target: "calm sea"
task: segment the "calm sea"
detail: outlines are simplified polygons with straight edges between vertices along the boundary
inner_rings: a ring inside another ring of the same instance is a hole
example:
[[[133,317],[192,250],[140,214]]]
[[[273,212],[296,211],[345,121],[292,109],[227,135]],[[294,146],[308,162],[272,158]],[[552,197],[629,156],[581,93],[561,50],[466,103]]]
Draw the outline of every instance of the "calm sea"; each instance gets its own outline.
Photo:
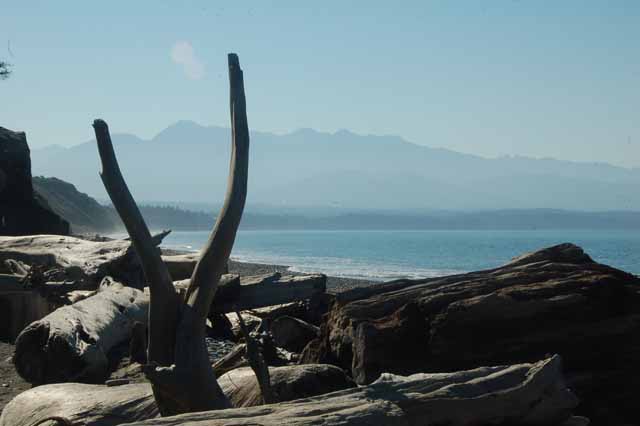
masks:
[[[240,231],[231,258],[247,262],[287,265],[292,271],[305,272],[319,272],[334,276],[380,280],[387,280],[404,277],[432,277],[499,266],[514,257],[533,250],[565,242],[571,242],[581,246],[594,260],[640,275],[640,231],[487,231]],[[173,232],[164,240],[163,247],[199,251],[210,233],[202,231],[188,232]]]

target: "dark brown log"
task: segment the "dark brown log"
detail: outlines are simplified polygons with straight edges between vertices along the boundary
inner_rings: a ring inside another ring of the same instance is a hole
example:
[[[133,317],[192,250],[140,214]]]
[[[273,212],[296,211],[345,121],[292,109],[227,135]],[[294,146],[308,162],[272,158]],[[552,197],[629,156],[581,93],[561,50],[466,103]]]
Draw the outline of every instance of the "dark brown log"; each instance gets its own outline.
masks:
[[[640,381],[637,371],[637,360],[640,347],[640,278],[595,262],[578,247],[571,244],[563,244],[520,257],[510,264],[494,269],[446,277],[418,280],[402,280],[338,294],[327,321],[321,328],[321,338],[305,349],[303,360],[311,363],[330,362],[349,370],[358,383],[365,384],[374,380],[383,372],[403,373],[455,371],[495,363],[512,364],[542,357],[549,353],[559,353],[565,361],[566,373],[584,402],[577,412],[591,418],[598,424],[634,423],[638,413],[633,407]]]

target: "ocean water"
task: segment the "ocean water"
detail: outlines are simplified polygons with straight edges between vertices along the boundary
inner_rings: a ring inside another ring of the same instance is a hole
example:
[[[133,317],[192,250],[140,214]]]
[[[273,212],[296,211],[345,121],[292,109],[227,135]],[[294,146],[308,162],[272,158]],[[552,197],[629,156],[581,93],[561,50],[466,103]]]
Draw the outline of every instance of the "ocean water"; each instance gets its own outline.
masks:
[[[640,274],[640,231],[583,231],[573,230],[488,231],[484,230],[456,231],[437,230],[433,231],[262,231],[239,231],[232,255],[233,260],[249,262],[285,265],[298,272],[319,272],[334,276],[382,281],[406,277],[410,278],[433,277],[500,266],[516,256],[541,248],[569,241],[580,246],[596,261],[616,267],[635,274]],[[203,246],[209,235],[209,231],[179,232],[170,233],[163,243],[163,247],[197,251]]]

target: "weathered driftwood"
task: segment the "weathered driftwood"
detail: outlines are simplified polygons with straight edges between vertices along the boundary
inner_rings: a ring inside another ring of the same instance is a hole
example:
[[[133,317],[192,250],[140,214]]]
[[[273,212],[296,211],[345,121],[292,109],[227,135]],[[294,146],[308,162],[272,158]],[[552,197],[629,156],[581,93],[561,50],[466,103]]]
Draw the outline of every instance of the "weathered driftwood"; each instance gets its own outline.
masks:
[[[26,264],[24,262],[20,262],[13,259],[6,259],[0,263],[0,269],[4,273],[6,272],[10,274],[25,276],[28,274],[30,267]]]
[[[325,394],[349,388],[355,387],[355,383],[339,367],[323,364],[308,364],[277,367],[269,367],[269,372],[271,391],[278,402],[283,402]],[[220,376],[218,380],[223,390],[235,408],[262,405],[264,401],[262,392],[253,369],[248,367],[241,367]]]
[[[271,383],[269,368],[265,361],[257,341],[251,334],[244,321],[240,313],[236,312],[238,320],[245,342],[247,360],[253,372],[260,390],[261,403],[268,404],[274,403],[278,401],[278,397],[272,388]],[[233,401],[230,401],[233,405]]]
[[[30,383],[37,384],[73,381],[89,381],[103,380],[107,374],[109,349],[130,339],[134,321],[146,322],[149,299],[143,292],[114,282],[109,278],[105,278],[96,294],[75,304],[60,308],[30,325],[22,331],[16,340],[14,363],[19,374]]]
[[[162,259],[166,266],[171,276],[174,281],[187,279],[191,277],[199,258],[199,254],[193,253],[177,255],[163,255]]]
[[[326,287],[326,275],[320,274],[282,276],[265,275],[241,277],[234,274],[223,274],[220,279],[219,287],[210,309],[210,314],[228,313],[284,304],[311,299],[325,293]],[[180,293],[185,292],[191,280],[181,280],[173,283]]]
[[[532,364],[481,368],[453,373],[431,374],[418,374],[407,377],[385,374],[377,381],[367,386],[344,389],[332,393],[268,405],[192,413],[160,418],[152,406],[153,401],[147,384],[128,385],[112,388],[95,385],[65,384],[48,385],[32,389],[18,396],[7,405],[0,420],[0,426],[29,426],[45,418],[55,416],[88,426],[125,424],[129,426],[164,426],[299,425],[383,425],[388,426],[403,425],[445,424],[455,426],[494,424],[527,425],[560,425],[569,418],[578,401],[563,381],[560,358],[554,357]],[[224,387],[233,387],[233,375],[228,375],[228,380],[221,380]],[[285,374],[289,383],[297,382],[291,374]],[[278,388],[277,379],[280,375],[274,373],[274,387]],[[149,416],[150,420],[138,421],[145,416]],[[254,398],[249,396],[241,401],[249,401]]]
[[[577,411],[602,424],[634,423],[638,415],[634,407],[640,382],[637,370],[637,356],[640,352],[640,282],[638,277],[595,262],[576,245],[564,244],[523,256],[502,267],[459,275],[421,280],[401,280],[338,294],[326,322],[321,328],[321,337],[305,348],[304,362],[317,363],[329,362],[351,371],[354,378],[360,384],[370,383],[383,372],[405,374],[462,370],[495,363],[510,364],[538,359],[549,353],[559,353],[565,361],[566,374],[583,403]]]
[[[41,265],[55,271],[55,277],[47,277],[49,281],[68,281],[81,282],[88,288],[96,288],[105,276],[111,276],[115,279],[135,288],[142,288],[144,281],[139,261],[130,241],[124,240],[98,241],[90,241],[69,236],[38,235],[18,237],[0,237],[0,262],[10,259],[32,266]],[[162,233],[153,240],[157,245],[161,242]]]
[[[4,409],[0,418],[0,426],[32,426],[36,424],[47,426],[66,426],[70,425],[97,426],[115,426],[127,422],[150,419],[159,415],[150,386],[146,383],[125,385],[113,387],[75,383],[63,383],[39,386],[22,393],[13,399]],[[44,419],[52,419],[48,423]]]
[[[99,379],[106,371],[107,352],[116,344],[129,341],[134,321],[147,325],[149,302],[149,293],[127,288],[107,277],[97,294],[92,295],[77,291],[68,293],[66,298],[71,302],[77,299],[83,300],[77,304],[56,309],[60,304],[55,304],[35,291],[27,290],[13,275],[9,283],[17,288],[16,292],[0,294],[0,317],[5,319],[0,328],[2,333],[13,339],[22,331],[21,337],[16,341],[17,348],[16,367],[25,380],[35,384],[71,381],[90,382]],[[254,284],[241,286],[237,275],[224,275],[221,279],[221,297],[216,297],[211,310],[215,312],[236,306],[255,308],[246,301],[256,301],[259,306],[273,299],[269,295],[270,285],[279,288],[279,282],[268,284],[249,277]],[[317,285],[318,275],[308,277],[299,277],[294,285],[285,277],[283,287],[288,288],[301,283],[302,291],[292,291],[291,295],[276,291],[279,301],[289,296],[291,301],[300,296],[312,297],[322,287]],[[120,300],[134,297],[135,310],[128,310],[128,304],[122,304]],[[176,289],[186,292],[187,282],[176,282]],[[88,357],[96,347],[101,355],[96,358]],[[118,311],[118,306],[125,306],[124,314]],[[89,336],[90,343],[77,336]],[[122,326],[123,318],[127,318],[127,326]],[[59,287],[71,289],[76,287],[63,285]],[[45,286],[56,287],[53,282]],[[0,284],[4,276],[0,274]],[[216,301],[223,305],[219,308]],[[230,286],[235,287],[229,291]]]
[[[577,402],[576,398],[567,388],[560,374],[559,360],[555,358],[538,363],[503,367],[488,367],[462,372],[447,374],[419,374],[403,377],[386,374],[369,386],[349,389],[311,398],[263,406],[195,413],[131,423],[127,426],[171,426],[175,425],[204,426],[223,426],[256,424],[265,426],[296,425],[400,425],[445,424],[453,426],[476,424],[551,425],[560,424],[569,418]]]
[[[238,368],[247,366],[249,365],[246,356],[246,344],[238,344],[226,355],[215,362],[212,367],[216,376],[219,377],[228,372]]]
[[[163,415],[223,408],[230,406],[228,400],[219,387],[209,361],[205,341],[207,318],[221,277],[228,269],[227,263],[233,246],[247,196],[249,138],[244,89],[243,73],[236,54],[228,54],[230,90],[231,129],[232,136],[230,170],[224,203],[208,242],[204,246],[194,270],[185,297],[181,300],[173,284],[167,267],[153,243],[147,226],[132,196],[120,171],[113,147],[107,124],[101,120],[94,121],[94,129],[102,166],[101,176],[106,190],[126,228],[139,257],[150,288],[148,364],[145,369],[145,375],[151,382],[156,402]]]
[[[235,288],[226,295],[218,300],[218,295],[214,301],[212,307],[212,312],[221,313],[240,311],[310,299],[325,292],[326,288],[326,276],[322,274],[311,274],[313,275],[290,276],[279,277],[278,279],[270,279],[250,281]]]

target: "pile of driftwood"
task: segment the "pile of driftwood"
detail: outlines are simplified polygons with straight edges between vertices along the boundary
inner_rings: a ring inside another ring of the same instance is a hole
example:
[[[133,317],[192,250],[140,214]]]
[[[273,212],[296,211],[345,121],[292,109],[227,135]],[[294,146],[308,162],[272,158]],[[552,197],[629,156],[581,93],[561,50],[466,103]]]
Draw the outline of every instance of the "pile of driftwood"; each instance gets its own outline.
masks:
[[[131,240],[89,241],[68,237],[44,236],[0,239],[0,260],[4,261],[6,288],[47,299],[48,289],[54,288],[58,303],[33,313],[32,322],[17,335],[14,363],[20,375],[37,386],[13,399],[0,416],[0,426],[71,425],[389,425],[586,425],[589,420],[571,415],[579,402],[564,378],[561,357],[551,354],[505,363],[491,357],[483,345],[483,366],[471,361],[464,368],[443,371],[442,340],[466,321],[465,311],[482,313],[478,319],[496,319],[491,307],[503,309],[513,318],[520,317],[509,306],[521,293],[490,294],[516,283],[534,299],[548,296],[547,288],[529,287],[526,275],[515,281],[520,263],[513,263],[510,270],[499,270],[442,280],[433,294],[424,288],[427,282],[396,282],[335,297],[325,293],[326,278],[322,275],[240,277],[225,273],[246,200],[249,139],[242,72],[236,55],[229,55],[232,138],[231,170],[225,202],[209,240],[198,256],[162,256],[157,246],[163,236],[152,238],[119,169],[106,123],[97,119],[94,124],[105,187],[129,234]],[[521,317],[580,301],[563,296],[548,303],[515,305]],[[223,358],[210,360],[205,338],[233,340],[238,345]],[[559,265],[535,282],[554,280],[560,271],[569,271],[573,266]],[[140,371],[144,377],[119,373],[124,359],[129,359],[125,371]],[[445,327],[438,327],[446,313],[451,320]],[[10,316],[16,315],[20,305],[14,302]],[[439,330],[438,339],[431,340],[430,333]],[[527,266],[540,257],[528,256]],[[592,283],[598,284],[598,275],[592,275]]]

